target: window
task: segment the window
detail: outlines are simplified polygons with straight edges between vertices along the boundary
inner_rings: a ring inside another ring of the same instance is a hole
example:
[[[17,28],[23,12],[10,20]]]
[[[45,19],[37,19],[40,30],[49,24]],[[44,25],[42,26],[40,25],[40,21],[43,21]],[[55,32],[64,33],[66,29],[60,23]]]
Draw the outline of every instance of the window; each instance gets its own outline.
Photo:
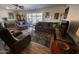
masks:
[[[27,16],[27,22],[31,24],[30,25],[36,24],[37,22],[42,21],[42,13],[28,13]]]

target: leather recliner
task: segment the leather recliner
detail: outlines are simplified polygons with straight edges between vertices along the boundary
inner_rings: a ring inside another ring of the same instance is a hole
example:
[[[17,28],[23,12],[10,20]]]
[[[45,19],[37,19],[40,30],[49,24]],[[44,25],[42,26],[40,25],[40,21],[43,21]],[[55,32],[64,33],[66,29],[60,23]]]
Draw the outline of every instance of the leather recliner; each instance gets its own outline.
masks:
[[[13,37],[11,33],[10,33],[8,29],[2,28],[0,30],[0,37],[10,49],[11,52],[14,53],[21,53],[22,50],[28,46],[31,40],[31,36],[29,35],[27,36],[23,39],[19,41],[17,40],[19,39],[15,40],[17,39]]]

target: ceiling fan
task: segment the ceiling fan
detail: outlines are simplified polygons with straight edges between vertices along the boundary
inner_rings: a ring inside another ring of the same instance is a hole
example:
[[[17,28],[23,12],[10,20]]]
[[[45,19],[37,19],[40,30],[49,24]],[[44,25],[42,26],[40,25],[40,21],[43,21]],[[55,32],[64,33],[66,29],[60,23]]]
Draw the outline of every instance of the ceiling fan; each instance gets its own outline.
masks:
[[[13,4],[16,8],[16,9],[20,8],[18,9],[24,9],[24,6],[19,5],[17,4]]]

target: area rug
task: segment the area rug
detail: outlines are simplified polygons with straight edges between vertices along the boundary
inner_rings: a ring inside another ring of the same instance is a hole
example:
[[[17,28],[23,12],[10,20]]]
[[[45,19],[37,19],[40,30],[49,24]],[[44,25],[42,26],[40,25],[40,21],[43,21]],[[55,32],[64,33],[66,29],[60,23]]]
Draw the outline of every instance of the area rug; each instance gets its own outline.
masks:
[[[32,41],[43,45],[48,47],[49,49],[50,45],[50,42],[52,34],[45,33],[41,32],[37,32],[33,31],[31,32],[32,40],[31,38]]]

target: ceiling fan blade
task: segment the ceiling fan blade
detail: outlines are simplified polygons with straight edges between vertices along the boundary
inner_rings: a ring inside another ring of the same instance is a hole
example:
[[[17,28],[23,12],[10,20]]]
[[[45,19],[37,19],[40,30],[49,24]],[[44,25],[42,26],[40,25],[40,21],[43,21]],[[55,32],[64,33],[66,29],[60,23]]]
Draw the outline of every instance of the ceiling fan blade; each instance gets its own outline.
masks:
[[[13,4],[15,7],[16,5],[16,8],[24,9],[24,6],[21,6],[17,4]]]
[[[24,6],[19,6],[19,8],[24,9]]]
[[[17,7],[20,5],[16,4],[12,4]]]

